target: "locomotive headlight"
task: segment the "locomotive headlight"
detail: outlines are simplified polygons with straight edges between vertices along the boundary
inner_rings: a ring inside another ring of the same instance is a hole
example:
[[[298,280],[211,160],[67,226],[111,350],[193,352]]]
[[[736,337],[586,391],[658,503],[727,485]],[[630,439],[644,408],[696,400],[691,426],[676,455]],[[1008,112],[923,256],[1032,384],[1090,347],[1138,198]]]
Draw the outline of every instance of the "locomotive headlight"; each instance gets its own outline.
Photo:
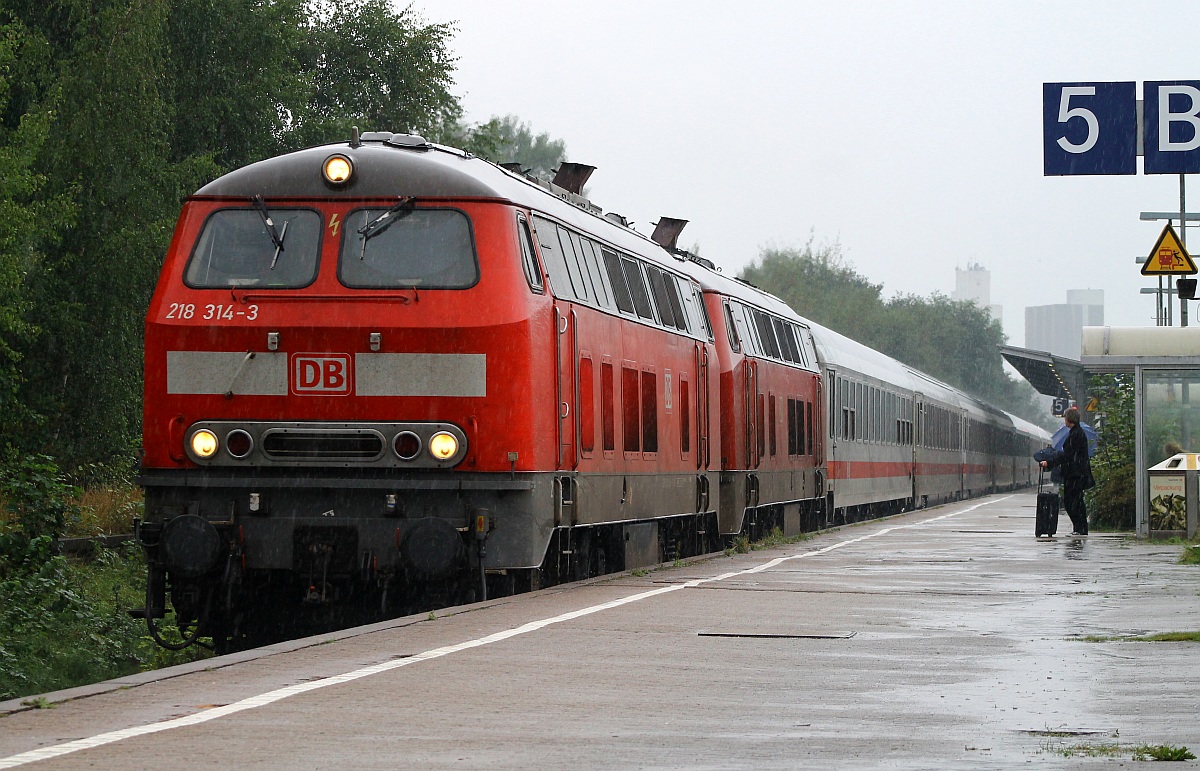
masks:
[[[192,436],[190,442],[192,451],[197,457],[205,459],[212,457],[217,452],[218,446],[218,441],[216,435],[211,431],[207,429],[202,429],[195,432]]]
[[[325,180],[334,185],[343,185],[349,180],[353,172],[353,165],[350,159],[343,155],[337,154],[326,159],[323,165],[322,169]]]
[[[459,447],[459,442],[452,434],[444,431],[433,434],[429,441],[429,452],[438,460],[447,460],[453,457],[457,454]]]

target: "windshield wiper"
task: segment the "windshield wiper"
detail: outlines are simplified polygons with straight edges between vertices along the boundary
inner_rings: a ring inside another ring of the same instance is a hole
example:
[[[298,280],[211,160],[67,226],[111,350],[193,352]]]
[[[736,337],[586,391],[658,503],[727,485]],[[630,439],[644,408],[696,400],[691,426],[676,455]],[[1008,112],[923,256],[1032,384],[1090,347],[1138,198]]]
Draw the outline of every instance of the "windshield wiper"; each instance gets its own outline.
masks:
[[[261,195],[257,195],[250,199],[260,214],[275,247],[275,252],[270,267],[273,271],[280,254],[284,249],[284,240],[286,233],[288,222],[283,223],[282,231],[277,231],[268,209]]]
[[[398,202],[389,209],[368,223],[357,231],[362,238],[360,254],[360,260],[365,259],[365,249],[367,241],[385,230],[392,224],[413,211],[414,198],[410,196],[405,196],[400,198]]]

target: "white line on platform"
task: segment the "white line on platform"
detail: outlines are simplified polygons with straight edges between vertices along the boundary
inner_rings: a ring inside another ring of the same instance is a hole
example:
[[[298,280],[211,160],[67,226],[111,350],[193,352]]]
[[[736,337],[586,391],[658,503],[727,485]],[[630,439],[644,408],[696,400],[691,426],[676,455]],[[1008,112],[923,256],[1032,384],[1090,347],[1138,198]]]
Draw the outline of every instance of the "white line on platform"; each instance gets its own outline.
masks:
[[[774,559],[752,568],[671,585],[529,623],[469,641],[430,650],[406,658],[392,660],[339,675],[297,684],[179,718],[105,733],[90,737],[34,750],[0,759],[0,769],[7,769],[30,763],[49,759],[131,738],[199,724],[247,710],[264,706],[300,694],[344,683],[470,649],[491,644],[536,631],[549,626],[683,589],[765,571],[788,561],[822,555],[843,547],[887,534],[893,531],[922,526],[969,512],[982,506],[1006,500],[1012,495],[981,502],[966,508],[918,522],[889,527],[819,549]]]

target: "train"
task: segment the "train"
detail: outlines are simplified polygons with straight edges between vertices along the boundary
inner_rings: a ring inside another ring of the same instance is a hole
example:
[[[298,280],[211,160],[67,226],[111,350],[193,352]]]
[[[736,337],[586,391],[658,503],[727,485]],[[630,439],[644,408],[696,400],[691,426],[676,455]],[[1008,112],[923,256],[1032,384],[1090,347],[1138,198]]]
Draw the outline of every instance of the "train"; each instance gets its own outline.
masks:
[[[178,648],[200,641],[228,651],[293,633],[413,613],[719,551],[738,539],[804,532],[1033,483],[1032,453],[1049,442],[1046,431],[794,313],[785,303],[677,246],[684,220],[663,217],[648,237],[581,194],[594,167],[563,161],[552,181],[405,133],[355,131],[349,141],[291,152],[237,169],[204,186],[184,202],[146,315],[143,446],[138,477],[146,502],[135,532],[147,559],[146,623],[159,644]]]

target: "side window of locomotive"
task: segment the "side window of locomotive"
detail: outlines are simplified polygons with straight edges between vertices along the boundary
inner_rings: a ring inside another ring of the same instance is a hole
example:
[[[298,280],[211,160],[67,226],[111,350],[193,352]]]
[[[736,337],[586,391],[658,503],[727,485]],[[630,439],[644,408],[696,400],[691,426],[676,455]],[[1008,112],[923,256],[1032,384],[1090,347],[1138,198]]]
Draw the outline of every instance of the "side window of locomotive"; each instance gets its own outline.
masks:
[[[645,266],[645,272],[649,282],[653,299],[663,326],[670,328],[677,328],[674,312],[667,297],[666,283],[662,271],[655,267]]]
[[[704,301],[702,292],[698,286],[691,284],[691,297],[694,302],[694,309],[700,323],[701,328],[700,333],[711,342],[714,341],[714,337],[712,327]],[[685,302],[689,302],[689,294],[684,293]]]
[[[541,271],[536,258],[530,229],[527,221],[524,216],[518,215],[518,235],[522,256],[522,263],[524,272],[530,287],[533,291],[540,294],[544,292],[544,286]]]
[[[761,358],[764,353],[752,321],[752,312],[747,308],[739,304],[734,304],[734,315],[738,333],[746,348],[747,353]]]
[[[626,281],[619,256],[614,252],[607,250],[602,250],[606,272],[613,290],[613,296],[618,308],[625,313],[634,314],[633,299]]]
[[[541,249],[541,253],[554,295],[561,298],[573,298],[573,289],[557,234],[557,225],[550,221],[534,216],[535,232]]]
[[[257,209],[219,209],[206,220],[184,273],[184,283],[191,288],[225,288],[247,286],[271,288],[298,288],[309,285],[316,277],[323,220],[317,212],[306,209],[269,209],[274,233]]]
[[[781,354],[775,336],[771,321],[771,317],[763,313],[756,311],[752,311],[754,321],[765,351],[766,355],[775,359],[782,359]]]
[[[703,304],[699,296],[694,290],[693,285],[685,279],[680,277],[675,277],[676,290],[681,302],[684,316],[687,320],[689,333],[698,338],[704,338],[706,331],[705,325],[701,317]]]
[[[787,323],[778,318],[772,317],[771,319],[780,347],[781,354],[785,360],[791,363],[800,363],[795,347],[794,339],[792,338],[790,329]]]
[[[575,253],[583,281],[589,293],[589,298],[592,303],[603,306],[607,304],[601,299],[606,293],[603,288],[589,263],[589,252],[587,248],[587,239],[573,232],[569,233],[572,246]]]
[[[461,211],[448,209],[402,209],[397,212],[384,207],[354,210],[345,220],[338,272],[341,283],[350,288],[402,288],[465,289],[477,284],[479,273],[470,221]]]
[[[582,251],[583,261],[590,277],[596,293],[596,298],[602,307],[609,310],[616,310],[614,305],[604,272],[600,267],[599,247],[587,238],[579,237],[579,247]]]
[[[649,295],[639,262],[631,258],[621,257],[621,264],[633,301],[634,307],[638,316],[653,321],[654,318]]]
[[[741,345],[740,340],[730,305],[727,302],[723,304],[728,337],[733,351],[741,353]]]
[[[558,227],[558,238],[575,298],[587,302],[592,295],[588,285],[588,281],[580,267],[579,260],[571,238],[572,234],[564,228]]]
[[[687,318],[682,303],[676,277],[664,272],[664,287],[671,310],[674,317],[676,328],[683,332],[692,333],[692,327]]]

